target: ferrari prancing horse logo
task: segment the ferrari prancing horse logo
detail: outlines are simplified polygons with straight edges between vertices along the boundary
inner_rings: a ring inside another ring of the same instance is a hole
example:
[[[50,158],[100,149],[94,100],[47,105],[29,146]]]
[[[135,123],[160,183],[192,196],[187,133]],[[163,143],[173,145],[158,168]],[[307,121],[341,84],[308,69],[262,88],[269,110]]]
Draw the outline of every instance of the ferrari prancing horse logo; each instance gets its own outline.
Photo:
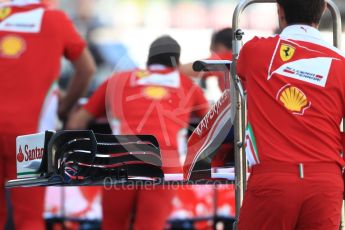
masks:
[[[285,62],[291,59],[293,56],[295,52],[295,47],[292,46],[287,44],[282,44],[280,48],[280,56],[282,60],[283,61]]]

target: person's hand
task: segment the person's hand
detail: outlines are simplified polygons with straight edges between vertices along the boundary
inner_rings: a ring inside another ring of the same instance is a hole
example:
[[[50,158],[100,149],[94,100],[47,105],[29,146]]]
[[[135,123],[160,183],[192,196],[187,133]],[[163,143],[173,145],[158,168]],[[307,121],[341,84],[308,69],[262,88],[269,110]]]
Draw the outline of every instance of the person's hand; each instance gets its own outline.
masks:
[[[75,130],[79,129],[85,129],[87,128],[89,123],[94,119],[93,115],[88,112],[88,111],[81,107],[74,107],[74,108],[69,114],[68,118],[65,122],[65,129]]]
[[[64,123],[68,117],[71,110],[75,105],[81,96],[82,97],[86,92],[92,77],[96,69],[95,65],[89,50],[85,48],[84,50],[78,59],[74,60],[72,63],[75,70],[75,75],[71,79],[65,93],[59,95],[58,116]]]
[[[69,107],[68,109],[65,102],[66,98],[65,100],[65,94],[63,92],[59,92],[58,98],[59,98],[57,114],[59,118],[62,122],[65,122],[67,120],[69,112]]]

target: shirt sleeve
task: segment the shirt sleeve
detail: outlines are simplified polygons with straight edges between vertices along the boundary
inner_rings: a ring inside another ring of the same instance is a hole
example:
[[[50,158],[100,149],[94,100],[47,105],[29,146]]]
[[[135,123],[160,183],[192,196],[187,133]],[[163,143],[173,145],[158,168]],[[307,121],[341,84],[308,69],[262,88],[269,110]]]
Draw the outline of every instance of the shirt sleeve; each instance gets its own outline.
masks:
[[[245,43],[240,52],[236,67],[237,73],[237,74],[240,78],[242,81],[244,87],[246,90],[246,86],[248,79],[248,70],[252,70],[252,66],[251,68],[250,63],[256,60],[251,60],[251,58],[256,58],[257,56],[255,52],[255,47],[259,39],[258,37],[254,37],[254,38],[246,43]]]
[[[237,74],[240,78],[245,85],[246,79],[246,68],[245,63],[248,62],[247,55],[247,50],[246,52],[247,47],[248,46],[244,45],[241,50],[239,56],[237,63],[236,70],[237,70]]]
[[[72,61],[75,60],[80,57],[80,56],[82,52],[86,46],[86,44],[82,37],[79,34],[75,28],[72,22],[64,12],[60,12],[60,20],[62,31],[62,39],[64,50],[64,56],[68,59]]]
[[[83,106],[83,108],[93,115],[96,118],[98,118],[106,115],[106,93],[107,89],[108,81],[105,81],[104,83],[99,86],[99,87],[92,95],[89,99],[86,105]]]

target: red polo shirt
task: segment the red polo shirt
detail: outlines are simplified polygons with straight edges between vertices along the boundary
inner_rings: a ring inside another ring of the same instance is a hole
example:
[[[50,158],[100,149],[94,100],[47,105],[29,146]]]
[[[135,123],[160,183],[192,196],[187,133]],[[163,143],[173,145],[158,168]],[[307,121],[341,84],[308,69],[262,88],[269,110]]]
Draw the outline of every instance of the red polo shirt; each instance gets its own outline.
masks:
[[[51,93],[50,88],[57,79],[60,71],[60,61],[63,56],[70,60],[75,60],[80,56],[85,46],[85,43],[75,30],[72,23],[62,11],[46,9],[45,5],[41,4],[34,4],[26,5],[13,3],[0,6],[0,68],[1,75],[0,94],[0,131],[7,133],[31,133],[36,132],[43,112],[42,108],[48,94]]]
[[[248,159],[253,163],[278,161],[294,163],[313,162],[337,162],[343,166],[344,163],[340,155],[342,150],[339,126],[345,111],[345,61],[344,54],[339,50],[329,45],[321,39],[320,31],[308,26],[295,25],[287,27],[280,35],[267,38],[255,38],[245,44],[241,51],[237,66],[238,74],[246,84],[248,104],[248,118],[249,128],[247,132],[247,148],[249,155]]]

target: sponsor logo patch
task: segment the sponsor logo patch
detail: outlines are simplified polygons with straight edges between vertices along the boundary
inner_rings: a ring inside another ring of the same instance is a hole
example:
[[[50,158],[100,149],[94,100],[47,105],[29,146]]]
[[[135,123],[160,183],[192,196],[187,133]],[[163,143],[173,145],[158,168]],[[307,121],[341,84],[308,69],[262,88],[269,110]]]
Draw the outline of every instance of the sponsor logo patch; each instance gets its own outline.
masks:
[[[280,56],[282,60],[283,61],[285,62],[290,60],[293,56],[295,52],[296,49],[292,45],[286,44],[283,43],[280,48]]]
[[[166,89],[162,87],[150,86],[149,87],[145,87],[143,90],[144,95],[150,99],[159,100],[165,97],[168,93]]]
[[[307,97],[302,90],[296,87],[289,84],[281,88],[277,94],[276,99],[288,110],[293,114],[302,115],[304,114],[305,110],[311,107],[311,103],[308,99]]]
[[[39,8],[24,12],[18,12],[16,13],[4,11],[2,14],[3,20],[0,20],[0,31],[22,32],[31,33],[37,33],[41,31],[42,20],[43,18],[44,13],[44,9],[42,8]]]
[[[2,8],[0,10],[0,20],[2,20],[9,16],[12,10],[10,9],[12,8],[6,7]]]
[[[4,57],[16,58],[20,56],[25,50],[26,48],[26,44],[24,40],[20,37],[12,35],[10,35],[5,37],[0,40],[0,55]]]
[[[141,86],[150,85],[161,86],[166,87],[179,88],[180,86],[180,75],[178,71],[171,71],[173,72],[162,74],[164,73],[152,73],[144,71],[138,71],[135,75],[134,82],[132,82],[132,85],[136,86],[137,85],[143,85]],[[141,77],[138,76],[138,72],[140,76],[141,74]]]
[[[323,87],[325,87],[329,74],[331,65],[333,60],[332,58],[322,57],[318,57],[316,58],[302,59],[286,63],[280,66],[269,75],[278,74],[285,77],[291,78]]]

